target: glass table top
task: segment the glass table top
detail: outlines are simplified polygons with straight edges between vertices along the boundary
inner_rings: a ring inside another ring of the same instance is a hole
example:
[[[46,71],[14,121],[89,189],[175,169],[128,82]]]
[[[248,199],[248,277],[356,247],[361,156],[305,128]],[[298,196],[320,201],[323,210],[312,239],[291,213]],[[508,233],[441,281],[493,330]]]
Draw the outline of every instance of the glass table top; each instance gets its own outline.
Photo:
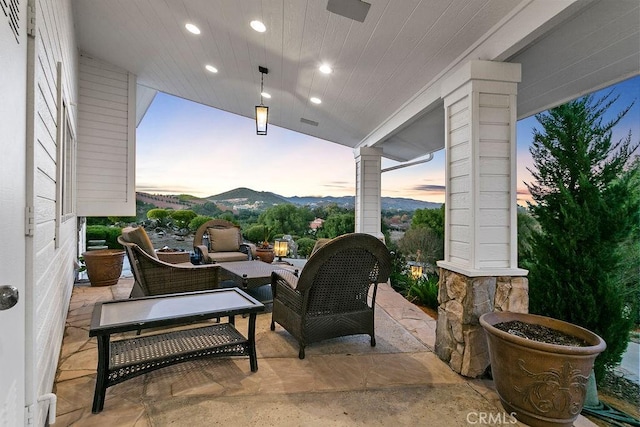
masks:
[[[135,299],[104,303],[95,307],[100,309],[99,324],[95,324],[96,317],[90,328],[94,329],[100,329],[118,325],[144,323],[169,319],[177,319],[192,316],[211,314],[258,307],[262,305],[237,289],[225,289],[216,291],[179,295],[174,295],[156,298]]]

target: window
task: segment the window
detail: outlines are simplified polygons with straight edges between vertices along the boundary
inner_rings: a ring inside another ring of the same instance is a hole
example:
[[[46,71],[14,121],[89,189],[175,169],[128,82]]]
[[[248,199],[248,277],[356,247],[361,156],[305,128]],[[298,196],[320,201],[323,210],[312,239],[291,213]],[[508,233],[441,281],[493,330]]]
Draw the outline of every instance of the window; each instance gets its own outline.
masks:
[[[66,106],[64,102],[63,107],[64,113],[62,127],[62,145],[61,150],[62,154],[61,158],[62,162],[60,166],[62,179],[61,186],[61,195],[60,199],[61,205],[60,211],[63,222],[73,216],[75,209],[74,185],[75,181],[75,139],[73,135],[72,129]]]
[[[66,100],[63,81],[62,65],[59,61],[57,69],[57,126],[58,130],[56,143],[57,147],[56,170],[57,168],[56,181],[56,216],[55,247],[60,247],[60,228],[63,223],[70,219],[75,217],[75,164],[76,142],[71,121],[69,108]]]

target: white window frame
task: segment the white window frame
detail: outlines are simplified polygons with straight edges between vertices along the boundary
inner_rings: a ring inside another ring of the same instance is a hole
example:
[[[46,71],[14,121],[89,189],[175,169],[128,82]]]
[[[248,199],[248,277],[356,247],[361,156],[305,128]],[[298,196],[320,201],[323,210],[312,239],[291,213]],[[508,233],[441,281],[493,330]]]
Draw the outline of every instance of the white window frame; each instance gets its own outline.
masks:
[[[57,147],[56,170],[56,216],[55,239],[55,248],[59,247],[60,237],[60,228],[63,223],[75,217],[76,207],[75,177],[76,173],[76,140],[71,121],[69,107],[63,81],[62,63],[58,61],[57,68],[57,130],[56,143]]]

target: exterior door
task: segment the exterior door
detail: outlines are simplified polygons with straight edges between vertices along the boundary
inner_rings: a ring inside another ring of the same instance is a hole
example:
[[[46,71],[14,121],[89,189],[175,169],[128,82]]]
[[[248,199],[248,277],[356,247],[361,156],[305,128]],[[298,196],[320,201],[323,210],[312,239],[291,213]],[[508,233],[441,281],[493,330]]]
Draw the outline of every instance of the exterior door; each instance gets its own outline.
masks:
[[[10,308],[0,310],[0,426],[23,426],[25,421],[25,253],[26,157],[26,89],[27,71],[26,0],[0,0],[0,125],[0,208],[0,234],[4,243],[0,245],[0,296],[9,294],[7,287],[15,287],[18,292],[18,303]],[[4,302],[8,299],[0,297]]]

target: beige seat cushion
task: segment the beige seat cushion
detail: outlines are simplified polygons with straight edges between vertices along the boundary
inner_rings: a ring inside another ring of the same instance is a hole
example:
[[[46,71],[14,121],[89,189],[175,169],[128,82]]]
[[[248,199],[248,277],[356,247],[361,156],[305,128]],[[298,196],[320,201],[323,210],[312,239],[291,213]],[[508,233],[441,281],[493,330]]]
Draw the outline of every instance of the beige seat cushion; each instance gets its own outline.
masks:
[[[144,228],[140,227],[127,227],[122,230],[122,238],[129,243],[133,243],[137,245],[144,251],[152,257],[157,258],[157,256],[152,244]]]
[[[240,245],[240,234],[238,229],[234,227],[232,228],[208,228],[209,238],[209,244],[211,252],[234,252],[239,251]]]
[[[248,255],[242,252],[210,252],[208,255],[210,259],[218,263],[222,262],[245,261],[248,259]]]

